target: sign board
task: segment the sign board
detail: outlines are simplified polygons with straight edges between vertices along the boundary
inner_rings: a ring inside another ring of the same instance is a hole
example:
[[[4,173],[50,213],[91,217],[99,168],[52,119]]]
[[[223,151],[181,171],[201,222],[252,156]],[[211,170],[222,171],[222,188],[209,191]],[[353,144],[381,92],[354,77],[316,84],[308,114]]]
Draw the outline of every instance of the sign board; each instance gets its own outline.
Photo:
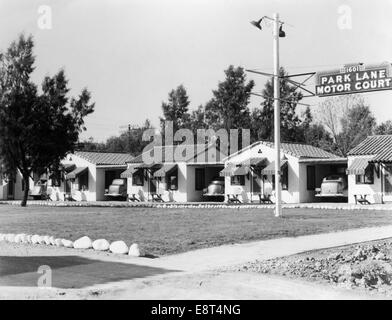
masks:
[[[385,90],[392,90],[392,72],[390,63],[383,63],[378,65],[370,65],[366,66],[362,64],[357,64],[345,65],[342,69],[316,73],[316,95],[321,97],[326,96],[376,91]]]

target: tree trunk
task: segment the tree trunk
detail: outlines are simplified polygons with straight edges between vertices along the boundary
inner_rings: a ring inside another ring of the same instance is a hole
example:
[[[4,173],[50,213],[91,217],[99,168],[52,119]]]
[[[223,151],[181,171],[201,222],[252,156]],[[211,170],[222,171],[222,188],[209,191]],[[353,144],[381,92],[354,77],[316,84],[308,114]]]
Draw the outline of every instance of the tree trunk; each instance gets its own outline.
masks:
[[[25,207],[27,205],[27,201],[29,192],[29,175],[26,175],[28,176],[23,178],[24,187],[23,198],[21,204],[22,207]]]

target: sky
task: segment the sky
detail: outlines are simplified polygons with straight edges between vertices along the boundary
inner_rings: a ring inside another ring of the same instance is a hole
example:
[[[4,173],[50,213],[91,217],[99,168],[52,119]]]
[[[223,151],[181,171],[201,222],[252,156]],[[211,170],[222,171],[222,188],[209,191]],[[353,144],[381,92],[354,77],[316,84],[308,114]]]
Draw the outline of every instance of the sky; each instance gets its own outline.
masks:
[[[268,72],[273,71],[272,40],[272,28],[264,24],[262,32],[248,23],[265,15],[271,16],[277,11],[285,25],[286,38],[280,38],[280,63],[290,74],[338,69],[345,64],[358,62],[369,63],[392,62],[392,0],[273,0],[57,0],[0,0],[0,49],[5,50],[20,33],[32,34],[35,42],[36,67],[32,79],[39,85],[44,76],[56,73],[60,68],[64,68],[71,87],[71,95],[77,95],[85,86],[91,91],[93,100],[96,104],[95,112],[86,119],[87,131],[82,134],[82,139],[92,137],[98,142],[120,132],[122,126],[129,124],[142,124],[148,118],[157,126],[161,115],[161,102],[167,100],[168,93],[180,84],[186,87],[191,101],[190,108],[194,109],[211,99],[213,90],[217,88],[218,82],[224,80],[224,70],[231,65]],[[362,94],[379,122],[392,118],[392,90]],[[256,82],[254,92],[261,92],[267,78],[249,73],[248,78]],[[51,13],[51,28],[42,28],[43,15],[42,6],[49,6]],[[351,10],[351,25],[341,28],[342,6]],[[326,98],[303,99],[316,112],[318,104]],[[255,108],[260,105],[260,98],[253,97],[248,107]],[[313,89],[311,81],[308,86]]]

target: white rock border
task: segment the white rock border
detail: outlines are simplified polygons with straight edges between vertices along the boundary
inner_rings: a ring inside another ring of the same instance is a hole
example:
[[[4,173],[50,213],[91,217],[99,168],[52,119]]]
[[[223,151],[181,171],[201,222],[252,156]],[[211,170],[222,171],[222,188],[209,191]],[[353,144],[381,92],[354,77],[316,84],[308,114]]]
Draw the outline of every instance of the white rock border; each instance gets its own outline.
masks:
[[[47,235],[30,234],[20,233],[16,234],[12,233],[0,233],[0,242],[3,242],[20,244],[41,245],[63,247],[75,249],[91,250],[103,252],[107,252],[118,255],[126,255],[134,257],[142,257],[146,255],[142,254],[138,244],[134,243],[129,246],[125,242],[121,240],[117,240],[110,243],[110,242],[103,238],[97,239],[93,241],[87,236],[81,237],[74,241],[53,236]],[[90,244],[85,247],[78,246],[78,241],[80,242],[82,240],[86,242],[90,241]],[[93,245],[98,242],[104,242],[107,244],[103,247]],[[113,248],[121,244],[121,250],[113,250]]]

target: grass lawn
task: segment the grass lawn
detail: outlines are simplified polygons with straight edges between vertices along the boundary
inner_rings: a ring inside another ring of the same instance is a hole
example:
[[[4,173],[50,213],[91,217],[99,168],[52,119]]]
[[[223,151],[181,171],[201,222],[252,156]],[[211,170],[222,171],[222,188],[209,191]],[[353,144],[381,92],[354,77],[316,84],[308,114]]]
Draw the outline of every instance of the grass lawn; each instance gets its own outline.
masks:
[[[358,210],[293,209],[284,209],[284,218],[275,218],[271,209],[169,209],[147,208],[94,208],[72,207],[29,207],[25,208],[14,206],[0,205],[0,233],[23,233],[47,235],[74,240],[81,236],[86,235],[93,239],[104,238],[110,241],[123,240],[128,244],[137,242],[151,254],[162,255],[177,253],[200,248],[240,242],[319,233],[362,227],[378,226],[392,224],[392,212],[384,211]]]

